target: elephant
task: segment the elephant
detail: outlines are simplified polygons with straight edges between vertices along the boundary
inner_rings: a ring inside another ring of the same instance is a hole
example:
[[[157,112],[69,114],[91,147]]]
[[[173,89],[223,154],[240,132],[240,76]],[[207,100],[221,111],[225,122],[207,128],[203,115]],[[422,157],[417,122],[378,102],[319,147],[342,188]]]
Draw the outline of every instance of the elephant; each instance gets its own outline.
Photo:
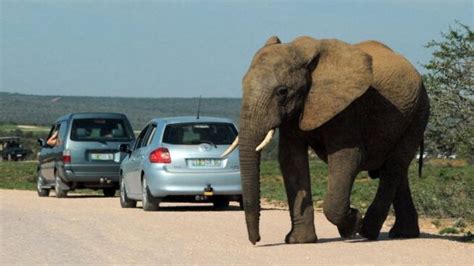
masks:
[[[411,195],[408,179],[408,168],[423,140],[423,136],[430,112],[429,99],[420,74],[404,57],[378,41],[366,41],[352,45],[336,39],[316,39],[306,36],[301,36],[288,43],[282,43],[278,37],[272,36],[255,55],[248,70],[243,78],[243,92],[241,108],[239,136],[223,155],[224,157],[234,149],[239,146],[244,210],[249,240],[254,245],[261,239],[259,230],[260,210],[260,154],[262,149],[271,139],[275,130],[279,130],[278,157],[287,196],[291,220],[291,229],[284,239],[287,244],[318,242],[315,227],[309,167],[308,148],[313,149],[317,156],[328,165],[328,185],[323,204],[323,213],[330,222],[336,226],[342,238],[353,238],[357,233],[368,240],[376,240],[393,202],[396,221],[388,234],[390,238],[410,238],[419,236],[418,216]],[[368,208],[363,218],[359,211],[350,205],[351,190],[356,176],[360,171],[368,171],[370,178],[379,178],[379,185],[374,199]]]

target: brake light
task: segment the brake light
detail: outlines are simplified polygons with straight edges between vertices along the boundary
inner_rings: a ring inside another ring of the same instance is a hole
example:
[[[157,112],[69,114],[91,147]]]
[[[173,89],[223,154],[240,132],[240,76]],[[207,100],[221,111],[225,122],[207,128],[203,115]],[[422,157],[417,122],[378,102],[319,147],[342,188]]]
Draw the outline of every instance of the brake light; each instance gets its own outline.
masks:
[[[149,156],[149,159],[151,163],[162,163],[167,164],[171,163],[171,157],[168,149],[163,147],[161,147],[151,152]]]
[[[68,150],[64,150],[63,153],[62,157],[63,163],[71,163],[71,152]]]

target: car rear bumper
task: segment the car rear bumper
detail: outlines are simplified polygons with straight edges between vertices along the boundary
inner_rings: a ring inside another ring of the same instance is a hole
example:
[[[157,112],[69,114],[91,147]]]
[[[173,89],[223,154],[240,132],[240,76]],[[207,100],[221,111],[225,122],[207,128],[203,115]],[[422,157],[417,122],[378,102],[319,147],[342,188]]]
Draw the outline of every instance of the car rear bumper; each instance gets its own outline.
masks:
[[[206,173],[172,173],[162,169],[160,170],[156,170],[145,174],[147,179],[148,186],[151,194],[156,197],[177,196],[184,196],[201,195],[204,193],[204,189],[209,185],[213,190],[214,195],[242,195],[241,179],[239,171],[233,172],[226,172],[214,173],[210,172]]]
[[[64,172],[62,178],[67,182],[86,182],[91,183],[95,182],[100,183],[115,183],[119,182],[119,174],[120,164],[112,164],[90,165],[73,165],[64,165]]]

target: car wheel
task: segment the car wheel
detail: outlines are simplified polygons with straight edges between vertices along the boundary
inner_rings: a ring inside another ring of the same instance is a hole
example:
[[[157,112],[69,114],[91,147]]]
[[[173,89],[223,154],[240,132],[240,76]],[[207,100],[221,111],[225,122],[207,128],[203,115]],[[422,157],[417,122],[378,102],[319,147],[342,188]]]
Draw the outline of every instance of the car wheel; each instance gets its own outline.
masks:
[[[116,189],[114,188],[103,188],[103,193],[105,197],[114,197],[116,192]]]
[[[159,208],[159,201],[156,199],[151,195],[147,185],[146,177],[143,177],[142,186],[142,200],[143,210],[146,211],[157,211]]]
[[[39,197],[48,197],[50,193],[50,189],[46,189],[42,188],[43,183],[42,180],[42,179],[38,172],[37,183],[37,192]]]
[[[123,177],[122,177],[120,181],[120,203],[122,208],[135,208],[137,204],[138,203],[134,200],[129,199],[127,196],[125,186],[125,181]]]
[[[217,198],[215,199],[214,199],[213,203],[214,207],[220,209],[224,209],[229,207],[229,200],[225,198]]]
[[[67,192],[69,191],[61,189],[61,186],[64,184],[58,175],[55,175],[55,189],[56,197],[59,198],[63,198],[67,197]]]

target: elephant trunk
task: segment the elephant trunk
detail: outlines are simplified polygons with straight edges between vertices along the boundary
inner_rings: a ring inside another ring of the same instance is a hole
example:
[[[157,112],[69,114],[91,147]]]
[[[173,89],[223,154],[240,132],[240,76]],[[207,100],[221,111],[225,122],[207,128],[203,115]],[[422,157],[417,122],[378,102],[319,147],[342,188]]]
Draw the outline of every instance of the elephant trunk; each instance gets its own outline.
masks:
[[[256,150],[257,145],[262,141],[264,134],[255,129],[257,124],[256,122],[245,119],[241,119],[240,128],[239,139],[241,176],[243,193],[243,203],[249,239],[251,243],[255,245],[256,242],[260,241],[259,227],[260,209],[260,152]]]

